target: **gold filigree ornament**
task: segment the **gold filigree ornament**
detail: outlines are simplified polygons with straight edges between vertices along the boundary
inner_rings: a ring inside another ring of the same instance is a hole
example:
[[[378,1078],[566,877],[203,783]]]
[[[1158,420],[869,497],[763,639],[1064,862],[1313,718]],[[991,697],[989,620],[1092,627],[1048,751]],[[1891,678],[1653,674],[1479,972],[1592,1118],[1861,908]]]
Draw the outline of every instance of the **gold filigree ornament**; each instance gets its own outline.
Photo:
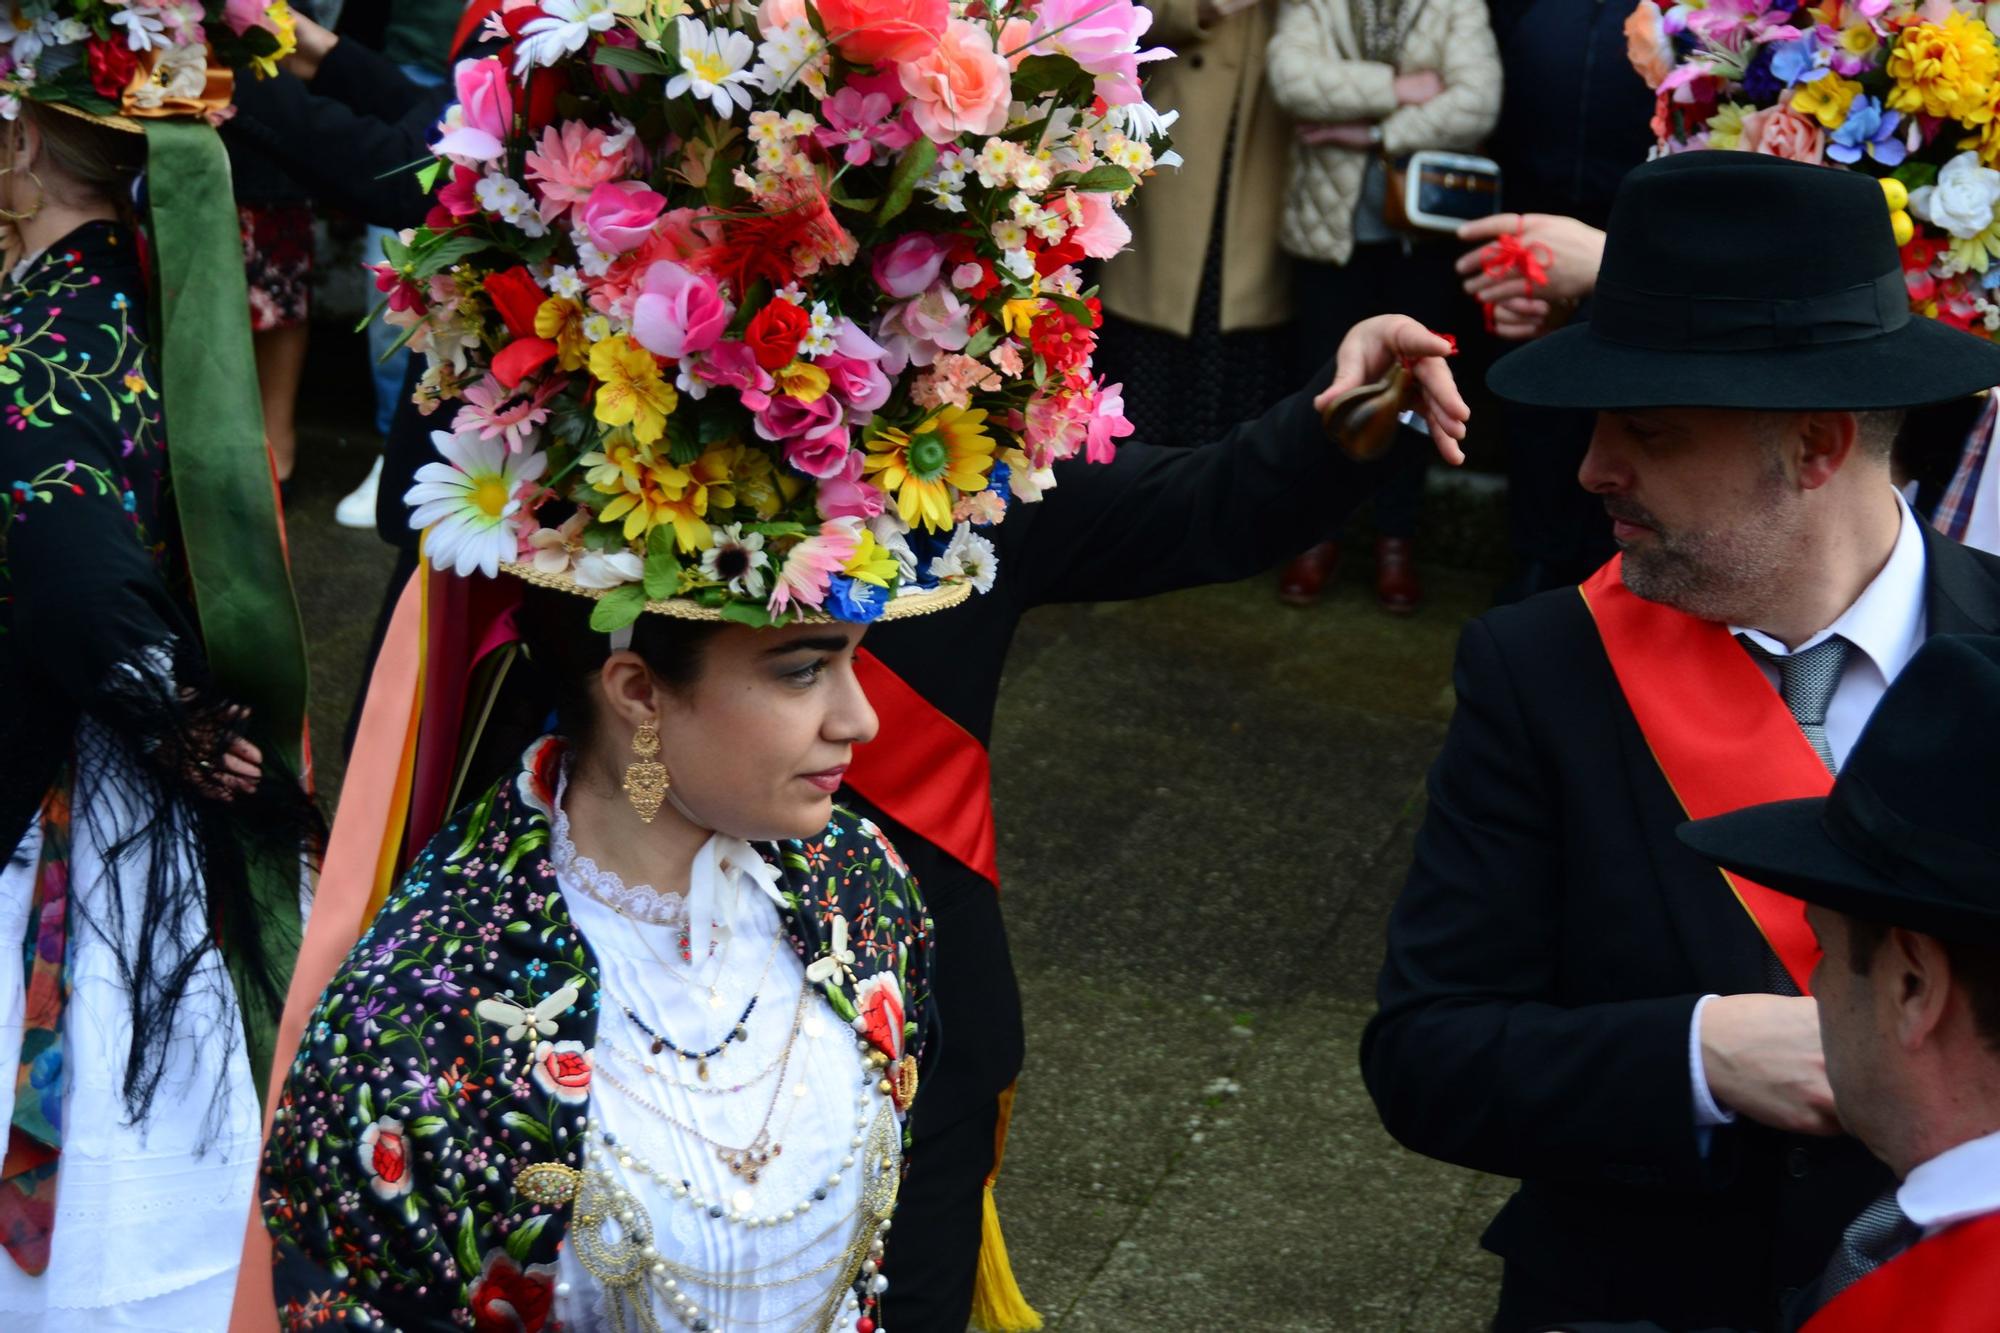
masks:
[[[546,1162],[531,1164],[518,1173],[515,1179],[515,1193],[529,1203],[552,1207],[565,1205],[575,1200],[581,1189],[583,1178],[581,1171],[561,1163]]]
[[[655,818],[670,785],[666,767],[656,759],[660,751],[660,741],[655,723],[647,722],[639,725],[632,742],[632,751],[639,757],[626,768],[623,787],[633,808],[643,822],[650,824]]]
[[[917,1091],[919,1078],[917,1060],[912,1056],[906,1055],[895,1064],[892,1075],[892,1094],[899,1109],[907,1111],[912,1104]]]

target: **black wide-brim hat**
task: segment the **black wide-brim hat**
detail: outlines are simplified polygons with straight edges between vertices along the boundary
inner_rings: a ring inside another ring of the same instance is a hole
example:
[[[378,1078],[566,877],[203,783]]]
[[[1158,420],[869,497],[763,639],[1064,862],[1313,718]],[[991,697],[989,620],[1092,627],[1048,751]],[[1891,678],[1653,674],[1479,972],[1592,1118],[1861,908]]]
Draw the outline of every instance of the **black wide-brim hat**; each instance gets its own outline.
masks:
[[[1845,914],[1956,941],[2000,943],[2000,636],[1935,636],[1927,641],[1884,695],[1827,797],[1770,803],[1684,824],[1677,830],[1682,841],[1708,859],[1773,889]]]
[[[1766,410],[1877,410],[1934,403],[2000,385],[2000,346],[1912,313],[1885,196],[1876,180],[1858,172],[1802,164],[1747,152],[1710,150],[1658,158],[1631,171],[1618,190],[1588,318],[1503,356],[1489,371],[1488,386],[1501,398],[1542,407],[1613,410],[1688,406]]]

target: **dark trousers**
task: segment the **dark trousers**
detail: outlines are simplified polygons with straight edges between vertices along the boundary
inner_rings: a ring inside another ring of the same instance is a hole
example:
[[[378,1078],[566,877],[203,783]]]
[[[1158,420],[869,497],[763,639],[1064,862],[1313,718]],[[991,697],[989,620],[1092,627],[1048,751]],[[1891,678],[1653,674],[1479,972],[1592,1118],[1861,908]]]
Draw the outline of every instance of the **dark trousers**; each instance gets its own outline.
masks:
[[[890,1281],[878,1323],[892,1333],[963,1333],[969,1321],[979,1253],[984,1182],[991,1172],[999,1101],[987,1098],[980,1109],[947,1125],[932,1127],[919,1118],[886,1249],[884,1271]]]
[[[1410,315],[1434,330],[1465,336],[1477,326],[1478,312],[1459,287],[1452,265],[1458,248],[1451,243],[1425,240],[1407,246],[1395,241],[1358,245],[1345,265],[1295,259],[1293,281],[1297,327],[1297,377],[1313,374],[1331,358],[1352,326],[1376,314],[1399,313]],[[1381,537],[1411,538],[1415,533],[1429,456],[1428,450],[1409,446],[1393,453],[1385,478],[1372,498],[1374,526]]]

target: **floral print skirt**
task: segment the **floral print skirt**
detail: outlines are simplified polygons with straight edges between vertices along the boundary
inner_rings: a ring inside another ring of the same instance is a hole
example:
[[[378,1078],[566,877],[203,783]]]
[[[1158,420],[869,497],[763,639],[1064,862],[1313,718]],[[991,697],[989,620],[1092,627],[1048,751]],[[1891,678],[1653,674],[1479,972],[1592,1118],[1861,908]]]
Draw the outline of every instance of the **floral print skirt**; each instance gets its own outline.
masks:
[[[304,324],[309,314],[309,285],[313,267],[313,212],[305,205],[239,205],[239,218],[244,251],[253,332],[265,332]]]

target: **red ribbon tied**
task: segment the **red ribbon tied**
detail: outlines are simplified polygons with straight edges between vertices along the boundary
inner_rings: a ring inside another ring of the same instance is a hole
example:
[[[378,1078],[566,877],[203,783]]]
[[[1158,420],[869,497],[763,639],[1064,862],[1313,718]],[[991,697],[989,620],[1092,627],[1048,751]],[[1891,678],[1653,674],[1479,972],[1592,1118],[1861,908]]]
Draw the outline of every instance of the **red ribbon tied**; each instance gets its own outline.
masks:
[[[1553,262],[1552,252],[1540,242],[1526,243],[1516,234],[1503,234],[1481,252],[1482,273],[1491,280],[1518,277],[1525,280],[1530,296],[1536,289],[1547,286],[1549,279],[1547,265]],[[1495,307],[1493,302],[1481,301],[1486,330],[1490,333],[1495,331]]]

